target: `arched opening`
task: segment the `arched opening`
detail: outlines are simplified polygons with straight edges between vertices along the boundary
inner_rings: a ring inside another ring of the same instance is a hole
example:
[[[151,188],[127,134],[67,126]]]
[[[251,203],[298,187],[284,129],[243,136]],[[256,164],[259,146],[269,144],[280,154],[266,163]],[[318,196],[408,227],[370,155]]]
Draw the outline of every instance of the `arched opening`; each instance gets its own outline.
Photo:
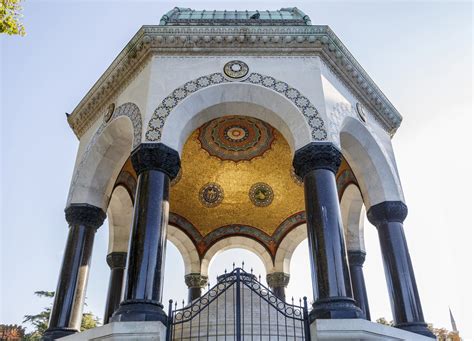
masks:
[[[184,144],[190,134],[205,122],[221,116],[225,113],[244,113],[267,122],[282,132],[288,142],[293,152],[312,141],[312,132],[307,120],[298,107],[288,98],[269,88],[250,83],[237,82],[233,83],[224,83],[204,88],[184,98],[168,113],[169,109],[163,108],[168,114],[163,113],[165,121],[161,134],[161,142],[181,153]],[[311,108],[311,115],[318,119],[318,129],[322,129],[324,124],[316,110],[306,98],[304,98],[307,103],[305,108]],[[158,115],[159,107],[153,115]],[[150,132],[150,126],[155,118],[153,117],[149,126]],[[175,103],[178,99],[172,98]],[[299,92],[295,89],[295,94]]]
[[[293,255],[295,251],[303,241],[307,239],[307,224],[303,224],[296,227],[289,232],[283,239],[280,243],[277,250],[275,258],[275,265],[274,272],[283,272],[288,274],[292,274],[290,272]],[[292,280],[290,277],[290,282]]]
[[[87,203],[101,208],[105,210],[107,209],[113,186],[122,166],[130,155],[132,149],[134,136],[132,121],[127,116],[120,116],[109,123],[99,135],[94,136],[84,152],[81,161],[77,167],[70,189],[68,204],[73,203]]]
[[[298,243],[294,249],[289,260],[291,271],[291,276],[286,291],[287,302],[293,296],[295,300],[305,296],[308,298],[308,304],[311,305],[314,300],[310,269],[310,263],[308,245],[308,241],[306,237]]]
[[[218,254],[231,249],[243,249],[251,252],[262,262],[265,273],[269,273],[273,268],[273,262],[267,249],[260,243],[250,238],[238,236],[234,236],[223,239],[217,242],[210,247],[204,256],[201,262],[201,274],[205,275],[209,275],[209,269],[212,265],[211,263]],[[241,266],[235,258],[232,263],[237,262],[236,266]],[[230,267],[228,270],[232,270]]]
[[[117,186],[114,190],[111,197],[107,211],[108,222],[109,226],[109,239],[108,254],[115,252],[127,252],[133,213],[133,204],[129,192],[122,186]]]
[[[346,188],[343,193],[340,204],[341,209],[341,213],[345,234],[347,250],[361,251],[365,251],[364,236],[365,207],[363,201],[362,196],[357,186],[353,184],[349,184]]]
[[[165,259],[165,271],[163,293],[163,303],[167,310],[167,305],[170,299],[178,303],[181,308],[181,301],[187,302],[186,298],[188,289],[185,283],[184,277],[186,273],[186,262],[183,255],[178,247],[168,238]]]
[[[374,205],[384,201],[404,201],[403,195],[397,171],[382,143],[359,121],[350,117],[346,117],[341,127],[340,140],[343,155],[353,171],[359,185],[365,205],[369,208]]]

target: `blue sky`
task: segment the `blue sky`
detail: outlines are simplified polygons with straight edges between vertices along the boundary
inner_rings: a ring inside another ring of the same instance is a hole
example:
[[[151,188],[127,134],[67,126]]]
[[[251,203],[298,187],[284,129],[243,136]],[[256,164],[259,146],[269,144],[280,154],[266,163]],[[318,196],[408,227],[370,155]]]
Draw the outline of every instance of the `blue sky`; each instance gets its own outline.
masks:
[[[452,309],[462,335],[467,339],[472,338],[472,221],[471,217],[472,155],[472,5],[467,2],[392,2],[238,1],[120,1],[89,1],[47,2],[30,0],[23,4],[27,37],[1,37],[1,99],[1,238],[0,323],[20,323],[24,314],[36,312],[49,303],[33,296],[34,290],[55,290],[67,233],[63,211],[74,164],[78,141],[68,126],[64,113],[72,110],[142,24],[157,24],[162,15],[175,6],[203,9],[274,9],[297,6],[311,17],[313,24],[328,24],[335,32],[405,118],[393,142],[409,212],[405,227],[426,319],[437,326],[450,328],[448,306]],[[365,271],[372,316],[391,318],[382,265],[375,228],[366,225],[367,258]],[[108,235],[106,224],[97,232],[88,289],[88,309],[102,317],[109,271],[105,261]],[[186,297],[181,257],[171,244],[167,256],[165,298],[180,299]],[[288,296],[310,295],[309,270],[305,241],[295,253]],[[256,256],[241,250],[231,250],[219,255],[211,267],[212,278],[241,259],[264,275],[263,268]],[[171,269],[171,262],[181,264]]]

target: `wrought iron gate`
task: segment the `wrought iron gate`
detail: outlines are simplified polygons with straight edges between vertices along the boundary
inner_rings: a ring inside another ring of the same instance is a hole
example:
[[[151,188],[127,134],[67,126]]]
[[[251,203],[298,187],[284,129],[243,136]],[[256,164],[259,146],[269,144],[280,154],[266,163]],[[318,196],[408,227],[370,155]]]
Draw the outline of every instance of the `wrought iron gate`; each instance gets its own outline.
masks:
[[[169,305],[169,321],[167,331],[167,340],[245,340],[310,340],[308,313],[306,297],[299,301],[299,305],[295,305],[293,298],[291,305],[279,299],[252,274],[246,272],[241,268],[236,268],[231,272],[218,277],[218,283],[199,298],[187,306],[180,308],[170,300]]]

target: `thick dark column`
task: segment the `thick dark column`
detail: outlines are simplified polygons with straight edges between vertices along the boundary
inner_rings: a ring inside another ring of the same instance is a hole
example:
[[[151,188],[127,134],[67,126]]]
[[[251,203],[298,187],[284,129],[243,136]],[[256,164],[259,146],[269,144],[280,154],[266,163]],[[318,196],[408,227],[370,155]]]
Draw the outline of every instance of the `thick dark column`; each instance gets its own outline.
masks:
[[[355,298],[356,303],[363,313],[363,317],[368,320],[371,320],[369,307],[365,282],[363,271],[363,265],[365,261],[366,253],[363,251],[348,250],[349,265],[352,285],[354,300]]]
[[[132,154],[131,158],[133,166],[138,175],[137,191],[135,198],[134,212],[127,265],[124,299],[117,311],[112,316],[112,321],[161,321],[166,325],[167,317],[162,306],[163,276],[165,259],[166,237],[169,209],[169,181],[177,176],[180,166],[180,161],[178,153],[172,149],[160,143],[146,143],[137,147]]]
[[[194,300],[202,296],[202,289],[207,285],[208,281],[208,277],[200,274],[201,273],[191,273],[184,276],[186,285],[188,286],[188,303],[190,303]]]
[[[98,227],[102,225],[106,215],[100,208],[87,204],[71,204],[65,211],[66,220],[69,224],[69,233],[63,258],[61,270],[55,295],[48,328],[43,336],[43,340],[54,340],[58,338],[79,332],[82,319],[82,313],[88,277],[94,238],[95,233]]]
[[[126,264],[127,252],[111,252],[107,257],[107,262],[111,270],[109,280],[109,284],[106,303],[104,317],[104,324],[107,324],[115,310],[118,308],[121,301],[122,295],[123,280],[124,276],[124,271]]]
[[[344,238],[342,221],[337,191],[335,175],[341,163],[341,153],[330,143],[319,143],[313,142],[296,151],[293,163],[296,173],[304,180],[305,200],[307,219],[309,249],[315,302],[309,317],[313,320],[317,318],[325,319],[356,318],[362,317],[362,312],[355,304],[353,299]]]
[[[276,296],[283,301],[286,301],[285,289],[289,283],[290,275],[286,273],[282,272],[276,272],[268,274],[267,273],[266,280],[268,285],[272,291],[275,295]]]
[[[367,215],[370,222],[377,227],[383,259],[395,327],[434,338],[434,336],[429,330],[425,322],[416,283],[413,269],[403,229],[403,224],[408,212],[406,205],[402,202],[398,201],[387,201],[373,206],[368,210]]]

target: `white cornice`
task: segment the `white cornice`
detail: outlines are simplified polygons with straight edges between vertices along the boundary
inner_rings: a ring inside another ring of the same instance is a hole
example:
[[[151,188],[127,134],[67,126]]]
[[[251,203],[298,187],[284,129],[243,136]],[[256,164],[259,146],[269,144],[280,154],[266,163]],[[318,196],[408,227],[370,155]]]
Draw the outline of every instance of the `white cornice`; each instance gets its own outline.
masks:
[[[152,55],[184,55],[188,56],[233,55],[282,56],[319,56],[324,60],[352,91],[358,95],[390,134],[394,134],[401,122],[402,117],[330,28],[326,26],[254,26],[250,27],[214,26],[144,26],[139,30],[77,106],[67,119],[76,136],[80,138],[101,113],[100,109],[108,102],[135,73],[142,69],[142,65]]]

